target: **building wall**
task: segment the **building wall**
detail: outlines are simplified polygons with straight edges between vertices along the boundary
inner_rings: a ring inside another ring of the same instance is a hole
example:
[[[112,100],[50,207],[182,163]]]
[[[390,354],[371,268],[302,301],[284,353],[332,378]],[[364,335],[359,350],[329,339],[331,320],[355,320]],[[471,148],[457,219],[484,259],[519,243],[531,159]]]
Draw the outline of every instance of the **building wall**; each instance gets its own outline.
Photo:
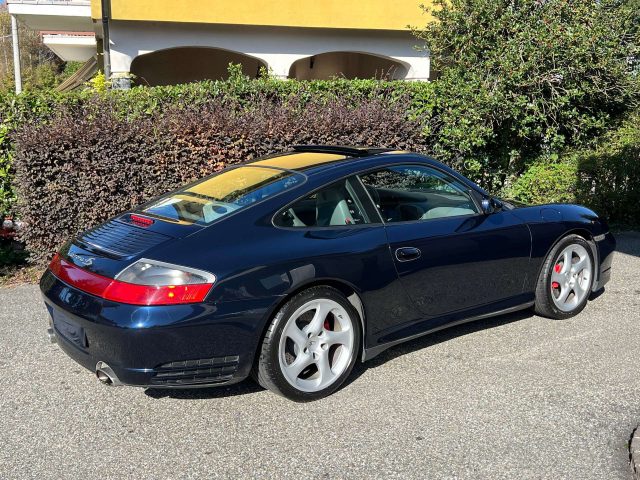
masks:
[[[289,77],[292,65],[298,60],[330,52],[356,52],[372,54],[404,67],[402,78],[410,80],[426,80],[429,76],[429,58],[427,53],[415,50],[416,40],[409,31],[361,30],[250,26],[118,21],[111,22],[111,50],[112,72],[117,75],[131,73],[131,64],[136,57],[153,52],[180,47],[206,47],[232,51],[255,58],[265,64],[274,75],[283,78]]]
[[[379,30],[406,30],[408,26],[420,26],[430,21],[431,17],[422,13],[418,0],[278,0],[151,0],[111,0],[112,20],[147,21],[274,26]],[[92,0],[92,18],[101,19],[100,0]],[[432,1],[422,1],[429,6]]]

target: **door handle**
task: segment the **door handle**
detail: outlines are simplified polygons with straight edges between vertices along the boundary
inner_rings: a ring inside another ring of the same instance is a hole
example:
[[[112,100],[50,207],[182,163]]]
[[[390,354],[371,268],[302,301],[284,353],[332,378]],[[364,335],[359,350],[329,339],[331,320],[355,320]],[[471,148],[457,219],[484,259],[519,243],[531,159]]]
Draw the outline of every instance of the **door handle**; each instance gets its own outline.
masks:
[[[417,248],[413,247],[401,247],[396,250],[395,253],[397,260],[401,262],[404,262],[418,259],[421,255],[421,251]]]

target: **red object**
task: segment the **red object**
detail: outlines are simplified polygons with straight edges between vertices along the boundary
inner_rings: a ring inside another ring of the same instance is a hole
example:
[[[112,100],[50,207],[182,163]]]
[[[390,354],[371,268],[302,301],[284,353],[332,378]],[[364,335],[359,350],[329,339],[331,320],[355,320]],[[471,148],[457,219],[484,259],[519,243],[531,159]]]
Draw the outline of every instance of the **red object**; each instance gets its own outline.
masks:
[[[57,253],[49,266],[50,271],[58,278],[64,282],[85,292],[105,299],[117,302],[136,305],[170,305],[202,302],[205,298],[214,284],[199,284],[155,286],[133,284],[119,281],[90,272],[75,265],[65,260]]]
[[[562,269],[562,265],[559,263],[557,264],[556,264],[554,268],[556,273],[560,273],[561,269]]]
[[[149,218],[133,214],[131,214],[130,217],[130,221],[136,225],[144,228],[148,227],[154,223],[154,220],[153,220]]]
[[[16,234],[15,231],[11,230],[0,228],[0,238],[8,239],[12,239],[15,238]]]
[[[11,239],[15,238],[16,234],[16,233],[15,229],[11,228],[12,229],[7,229],[3,227],[4,220],[12,220],[12,217],[5,217],[7,218],[0,217],[0,239]]]
[[[560,286],[558,282],[552,282],[552,288],[555,289],[559,289]]]

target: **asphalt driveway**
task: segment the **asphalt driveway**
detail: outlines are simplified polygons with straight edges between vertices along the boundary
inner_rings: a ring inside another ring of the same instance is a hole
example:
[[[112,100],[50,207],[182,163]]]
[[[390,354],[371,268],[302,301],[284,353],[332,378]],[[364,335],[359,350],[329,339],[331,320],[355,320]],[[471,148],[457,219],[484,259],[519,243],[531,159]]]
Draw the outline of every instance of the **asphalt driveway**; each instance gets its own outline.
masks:
[[[620,234],[612,283],[577,317],[567,321],[551,321],[525,312],[460,326],[392,349],[356,371],[352,382],[332,397],[310,404],[295,404],[248,383],[225,388],[183,392],[104,387],[45,338],[47,316],[36,285],[0,289],[0,479],[45,478],[293,478],[530,478],[631,479],[627,442],[640,417],[640,234]]]

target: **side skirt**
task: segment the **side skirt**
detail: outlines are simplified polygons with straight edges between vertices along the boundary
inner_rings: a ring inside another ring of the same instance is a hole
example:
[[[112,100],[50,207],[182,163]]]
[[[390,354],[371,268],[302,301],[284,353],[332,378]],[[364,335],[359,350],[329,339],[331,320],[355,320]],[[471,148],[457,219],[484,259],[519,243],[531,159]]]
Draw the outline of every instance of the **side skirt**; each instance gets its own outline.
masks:
[[[471,317],[445,324],[424,332],[401,339],[392,341],[381,345],[365,349],[363,355],[363,361],[371,360],[389,348],[408,341],[452,327],[474,321],[506,314],[526,309],[532,307],[536,302],[532,301],[526,303],[494,312],[487,313]]]

